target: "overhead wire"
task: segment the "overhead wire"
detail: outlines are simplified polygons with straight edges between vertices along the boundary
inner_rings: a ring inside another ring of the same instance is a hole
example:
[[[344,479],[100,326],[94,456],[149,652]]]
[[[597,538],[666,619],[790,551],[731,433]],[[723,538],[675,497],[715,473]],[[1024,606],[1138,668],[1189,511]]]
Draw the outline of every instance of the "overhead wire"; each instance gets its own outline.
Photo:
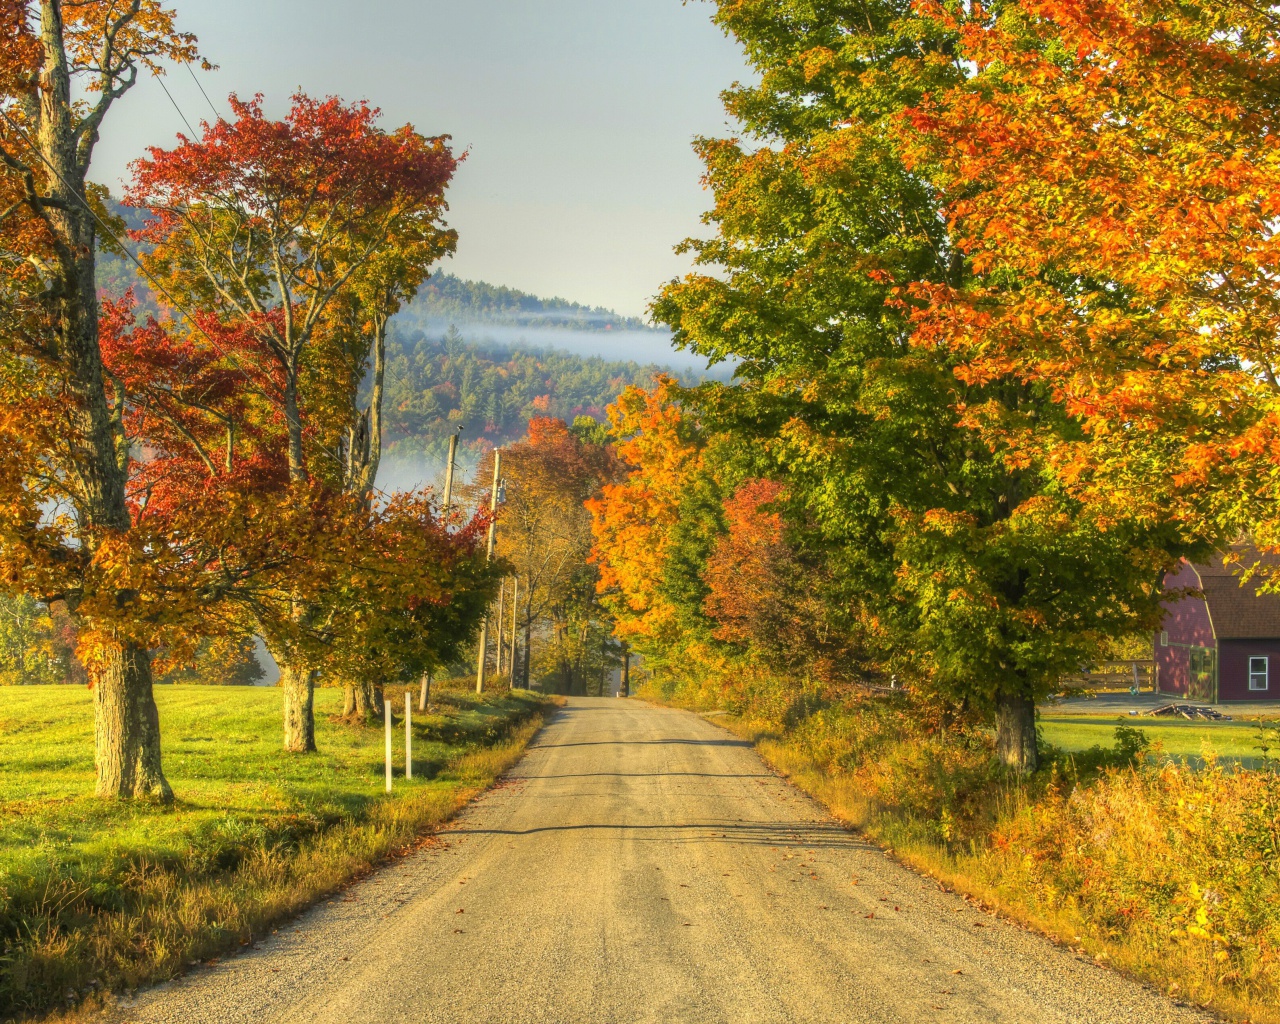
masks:
[[[190,75],[204,97],[214,115],[215,119],[220,119],[222,118],[199,79],[192,68],[189,61],[183,61],[183,64],[187,69]]]

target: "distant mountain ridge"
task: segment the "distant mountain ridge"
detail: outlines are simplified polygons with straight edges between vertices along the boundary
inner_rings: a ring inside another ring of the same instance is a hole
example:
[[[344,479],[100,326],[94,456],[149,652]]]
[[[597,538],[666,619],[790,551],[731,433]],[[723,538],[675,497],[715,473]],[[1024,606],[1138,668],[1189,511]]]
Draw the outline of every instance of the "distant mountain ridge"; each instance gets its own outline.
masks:
[[[400,314],[401,319],[426,329],[448,324],[479,323],[518,327],[603,331],[619,330],[643,331],[654,330],[640,318],[623,316],[604,307],[591,307],[557,297],[547,299],[504,286],[495,286],[485,282],[465,280],[438,270],[423,286],[414,300]]]

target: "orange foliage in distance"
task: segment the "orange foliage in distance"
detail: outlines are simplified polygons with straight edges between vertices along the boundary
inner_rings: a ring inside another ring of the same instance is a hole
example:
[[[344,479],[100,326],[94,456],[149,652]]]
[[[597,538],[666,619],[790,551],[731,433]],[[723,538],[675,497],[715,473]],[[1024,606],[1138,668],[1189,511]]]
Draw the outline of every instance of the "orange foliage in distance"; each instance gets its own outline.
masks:
[[[600,570],[599,591],[615,617],[618,636],[631,639],[663,637],[675,630],[674,609],[659,593],[670,529],[677,523],[679,501],[684,486],[702,467],[700,448],[690,440],[684,415],[673,399],[677,384],[670,377],[662,377],[651,391],[629,386],[607,410],[618,457],[629,472],[624,482],[604,485],[600,496],[588,502],[594,539],[592,558]]]

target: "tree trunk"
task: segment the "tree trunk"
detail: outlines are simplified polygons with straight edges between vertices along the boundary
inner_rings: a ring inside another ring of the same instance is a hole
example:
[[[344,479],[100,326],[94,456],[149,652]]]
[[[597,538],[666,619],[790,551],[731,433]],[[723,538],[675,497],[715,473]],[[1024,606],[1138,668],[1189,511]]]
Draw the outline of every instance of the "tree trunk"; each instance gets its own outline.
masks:
[[[286,368],[283,398],[287,435],[287,447],[289,478],[292,483],[307,482],[309,479],[306,467],[303,445],[303,432],[298,397],[298,372],[295,358]]]
[[[1023,694],[1010,694],[1002,692],[997,695],[996,707],[997,723],[996,748],[998,757],[1006,765],[1019,772],[1032,772],[1038,768],[1038,754],[1035,723],[1035,705],[1033,699]]]
[[[316,751],[314,716],[314,675],[308,667],[291,664],[282,664],[280,683],[283,692],[284,748],[288,752],[307,753]]]
[[[525,622],[525,639],[522,669],[524,689],[529,690],[531,686],[531,667],[532,657],[531,634],[531,616],[528,609],[526,609]]]
[[[150,656],[146,650],[131,644],[109,646],[94,663],[93,684],[95,703],[95,755],[97,774],[96,795],[102,797],[152,797],[168,803],[174,796],[162,771],[159,718],[153,695]]]
[[[381,688],[368,680],[363,680],[354,684],[355,708],[355,713],[367,723],[375,721],[379,719],[383,701]]]
[[[344,691],[344,700],[342,716],[344,719],[349,720],[354,716],[356,709],[356,698],[355,694],[356,688],[355,684],[350,682],[346,682],[343,687]]]
[[[85,177],[99,133],[97,123],[89,132],[77,135],[61,5],[53,0],[40,0],[40,41],[43,55],[37,98],[27,111],[36,134],[35,145],[50,175],[45,186],[56,202],[47,204],[34,199],[35,182],[45,177],[43,172],[24,180],[29,202],[48,227],[53,249],[56,285],[46,293],[55,336],[48,353],[59,362],[69,391],[62,404],[71,454],[67,470],[77,483],[76,503],[84,549],[90,552],[104,533],[129,531],[131,524],[126,498],[128,444],[123,431],[124,394],[109,395],[100,348],[96,269],[96,221],[87,204]],[[96,794],[111,797],[151,796],[170,801],[173,794],[162,772],[158,713],[154,702],[149,654],[139,646],[108,644],[101,663],[94,667]],[[112,104],[133,82],[115,81],[93,100],[98,123]],[[118,603],[127,604],[130,594],[115,594]]]

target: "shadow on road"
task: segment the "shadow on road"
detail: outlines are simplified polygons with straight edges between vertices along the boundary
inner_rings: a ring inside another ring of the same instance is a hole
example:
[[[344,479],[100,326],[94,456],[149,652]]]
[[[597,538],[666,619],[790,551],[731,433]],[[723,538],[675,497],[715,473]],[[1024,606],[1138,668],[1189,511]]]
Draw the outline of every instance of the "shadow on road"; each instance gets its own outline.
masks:
[[[669,738],[657,740],[608,740],[567,743],[545,743],[533,744],[527,749],[553,749],[590,746],[636,746],[669,745],[752,748],[753,744],[749,741],[733,739],[697,739]]]
[[[522,836],[558,832],[602,831],[641,833],[639,841],[672,843],[707,842],[722,842],[732,845],[744,845],[806,848],[879,849],[868,841],[836,824],[804,822],[706,823],[642,824],[585,823],[535,827],[527,829],[475,828],[462,827],[449,830],[448,835]]]
[[[538,774],[526,776],[515,775],[515,777],[533,780],[569,779],[607,777],[626,778],[688,777],[707,778],[742,779],[777,779],[777,776],[767,773],[725,773],[703,772],[665,771],[661,772],[628,773],[616,772],[602,772],[556,775],[548,775]]]

